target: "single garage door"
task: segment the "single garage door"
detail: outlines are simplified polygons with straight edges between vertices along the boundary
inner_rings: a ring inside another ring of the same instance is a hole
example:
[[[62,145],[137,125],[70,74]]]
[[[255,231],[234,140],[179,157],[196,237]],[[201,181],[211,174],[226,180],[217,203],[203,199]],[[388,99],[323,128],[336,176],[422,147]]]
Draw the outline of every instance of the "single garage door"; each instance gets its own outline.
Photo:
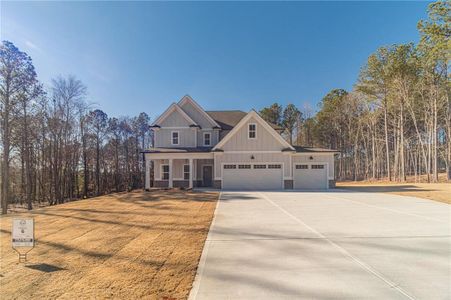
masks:
[[[283,189],[283,183],[282,164],[232,164],[223,164],[223,180],[222,178],[223,189],[244,190],[262,190]]]
[[[293,173],[294,185],[294,189],[328,189],[327,168],[327,164],[295,164]]]

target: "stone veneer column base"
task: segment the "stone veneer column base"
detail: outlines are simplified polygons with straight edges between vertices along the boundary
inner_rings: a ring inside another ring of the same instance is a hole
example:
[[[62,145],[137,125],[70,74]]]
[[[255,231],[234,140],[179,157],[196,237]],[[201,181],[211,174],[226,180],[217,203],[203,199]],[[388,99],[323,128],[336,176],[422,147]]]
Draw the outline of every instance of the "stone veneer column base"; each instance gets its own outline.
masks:
[[[284,180],[284,189],[293,189],[293,180]]]
[[[213,187],[216,189],[221,189],[222,187],[222,180],[214,180],[213,183]]]
[[[329,180],[329,188],[335,188],[336,186],[336,181],[334,180]]]
[[[187,180],[174,180],[173,183],[173,187],[178,188],[188,188],[189,186],[189,181]]]
[[[169,182],[167,181],[156,181],[158,180],[154,181],[153,186],[153,187],[162,188],[167,188],[169,184]]]

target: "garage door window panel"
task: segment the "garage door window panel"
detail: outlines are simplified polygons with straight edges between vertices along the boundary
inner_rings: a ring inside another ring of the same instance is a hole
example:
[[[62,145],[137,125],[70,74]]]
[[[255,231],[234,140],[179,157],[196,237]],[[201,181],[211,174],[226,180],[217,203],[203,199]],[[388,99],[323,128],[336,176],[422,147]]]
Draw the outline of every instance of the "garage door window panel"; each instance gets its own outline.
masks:
[[[311,168],[314,169],[324,169],[324,165],[312,165]]]
[[[304,165],[296,165],[296,169],[308,169],[308,165],[302,164]]]
[[[251,169],[251,165],[247,164],[241,164],[237,166],[239,167],[237,168],[242,169]]]
[[[253,166],[255,170],[256,169],[265,169],[268,167],[264,164],[257,164]]]
[[[268,169],[281,169],[281,165],[279,164],[269,164],[268,167]]]

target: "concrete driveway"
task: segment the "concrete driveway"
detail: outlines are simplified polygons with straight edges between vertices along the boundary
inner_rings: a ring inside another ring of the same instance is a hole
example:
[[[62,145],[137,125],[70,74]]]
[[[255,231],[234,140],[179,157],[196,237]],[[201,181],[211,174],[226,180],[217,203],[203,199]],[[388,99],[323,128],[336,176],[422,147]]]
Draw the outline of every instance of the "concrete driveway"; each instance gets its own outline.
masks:
[[[189,299],[451,299],[451,246],[450,231],[451,209],[447,204],[417,198],[383,194],[347,192],[338,190],[329,192],[223,192],[205,245],[191,294]]]

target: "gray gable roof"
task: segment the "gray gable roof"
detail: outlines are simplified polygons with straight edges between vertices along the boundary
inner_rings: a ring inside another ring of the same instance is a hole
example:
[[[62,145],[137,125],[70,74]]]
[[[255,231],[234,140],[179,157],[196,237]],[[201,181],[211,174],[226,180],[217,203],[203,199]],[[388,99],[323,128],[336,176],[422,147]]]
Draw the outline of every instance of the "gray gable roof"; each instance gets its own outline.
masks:
[[[230,110],[226,111],[206,111],[206,113],[212,117],[221,127],[224,130],[231,130],[247,113],[244,112],[239,110]]]
[[[206,111],[206,113],[212,117],[221,127],[224,130],[231,130],[243,117],[247,115],[247,113],[240,110],[227,110],[225,111]],[[277,131],[281,131],[284,129],[279,126],[268,122],[268,124],[272,127]]]

